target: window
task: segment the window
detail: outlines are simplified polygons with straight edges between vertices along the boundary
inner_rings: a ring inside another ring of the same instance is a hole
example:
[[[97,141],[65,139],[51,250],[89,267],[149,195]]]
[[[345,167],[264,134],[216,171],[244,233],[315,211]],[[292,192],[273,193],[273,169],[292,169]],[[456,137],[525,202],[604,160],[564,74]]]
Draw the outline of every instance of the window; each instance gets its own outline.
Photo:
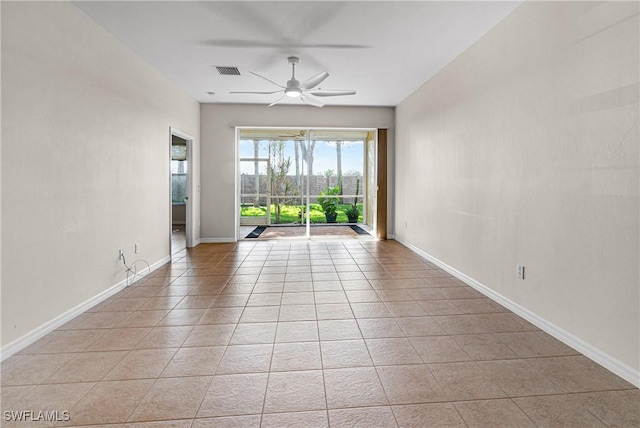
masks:
[[[187,172],[186,149],[186,145],[172,145],[172,152],[171,171],[172,175],[172,205],[186,205],[187,189]]]

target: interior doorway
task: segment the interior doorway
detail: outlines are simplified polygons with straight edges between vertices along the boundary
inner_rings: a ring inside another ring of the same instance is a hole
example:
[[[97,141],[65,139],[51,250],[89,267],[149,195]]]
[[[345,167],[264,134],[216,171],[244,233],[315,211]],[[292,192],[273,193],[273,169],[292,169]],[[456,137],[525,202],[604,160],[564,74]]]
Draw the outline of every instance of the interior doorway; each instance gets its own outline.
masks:
[[[182,132],[172,128],[171,133],[170,168],[170,252],[172,259],[184,255],[187,248],[192,246],[192,204],[191,151],[193,138]]]
[[[376,188],[376,165],[375,160],[377,131],[373,129],[283,128],[237,128],[238,168],[238,195],[237,212],[239,238],[290,238],[337,237],[353,236],[358,238],[375,236]]]

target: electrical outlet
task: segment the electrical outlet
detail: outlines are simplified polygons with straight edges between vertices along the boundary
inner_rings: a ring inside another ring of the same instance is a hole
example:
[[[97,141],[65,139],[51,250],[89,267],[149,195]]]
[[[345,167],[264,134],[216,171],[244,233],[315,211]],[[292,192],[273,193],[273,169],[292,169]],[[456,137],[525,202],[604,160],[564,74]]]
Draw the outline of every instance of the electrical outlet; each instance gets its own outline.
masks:
[[[525,278],[525,266],[521,265],[518,265],[517,268],[517,274],[518,278],[524,280]]]
[[[124,255],[122,249],[119,249],[119,260],[122,260]]]
[[[141,244],[137,243],[135,245],[135,254],[138,254],[140,251],[140,245]]]

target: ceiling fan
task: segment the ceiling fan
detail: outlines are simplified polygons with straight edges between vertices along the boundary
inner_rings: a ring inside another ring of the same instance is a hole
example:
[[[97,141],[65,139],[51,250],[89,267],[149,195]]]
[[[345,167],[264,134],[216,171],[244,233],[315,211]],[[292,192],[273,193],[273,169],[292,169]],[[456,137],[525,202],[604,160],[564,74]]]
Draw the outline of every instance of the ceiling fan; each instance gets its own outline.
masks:
[[[288,98],[299,98],[302,102],[313,106],[320,107],[325,105],[321,102],[313,97],[321,97],[353,95],[357,94],[355,90],[326,90],[314,89],[330,75],[325,71],[321,72],[313,76],[301,83],[295,78],[295,67],[299,62],[299,57],[292,56],[287,58],[292,67],[292,77],[287,82],[285,87],[265,77],[253,72],[250,73],[267,81],[281,88],[275,91],[262,92],[250,91],[246,92],[232,91],[231,94],[270,94],[283,93],[282,97],[268,106],[270,107],[279,103]]]
[[[304,139],[306,136],[306,131],[302,131],[297,132],[283,133],[280,135],[278,135],[278,138],[282,138],[299,139]]]

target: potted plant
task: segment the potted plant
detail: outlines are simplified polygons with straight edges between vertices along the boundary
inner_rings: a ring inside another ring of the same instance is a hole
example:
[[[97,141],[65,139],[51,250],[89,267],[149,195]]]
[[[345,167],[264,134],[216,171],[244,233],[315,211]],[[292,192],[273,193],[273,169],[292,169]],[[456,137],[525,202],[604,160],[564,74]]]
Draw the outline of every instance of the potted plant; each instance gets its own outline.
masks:
[[[357,205],[357,202],[359,190],[359,182],[360,180],[358,176],[356,183],[356,191],[353,203],[350,208],[346,210],[345,214],[347,215],[348,221],[350,223],[356,223],[358,222],[359,214],[360,214],[359,209]]]
[[[321,206],[325,214],[327,224],[328,223],[336,223],[337,217],[337,210],[339,203],[340,199],[336,196],[340,194],[340,186],[333,187],[328,187],[325,191],[321,191],[318,198],[318,202]]]
[[[345,212],[346,216],[347,214],[348,222],[351,223],[357,223],[358,221],[359,215],[360,213],[359,208],[354,202]]]

